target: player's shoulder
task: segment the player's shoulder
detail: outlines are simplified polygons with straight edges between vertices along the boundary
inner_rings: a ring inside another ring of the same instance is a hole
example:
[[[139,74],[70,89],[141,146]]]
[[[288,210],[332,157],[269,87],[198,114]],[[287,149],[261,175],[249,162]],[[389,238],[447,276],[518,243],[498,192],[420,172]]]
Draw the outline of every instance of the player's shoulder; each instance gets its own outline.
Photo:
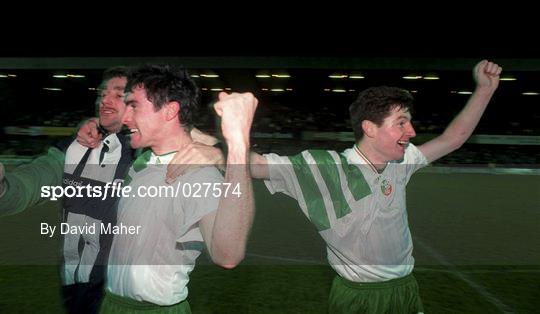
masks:
[[[217,167],[211,166],[205,166],[203,167],[199,167],[190,169],[182,176],[181,180],[184,182],[198,183],[202,183],[209,182],[207,183],[219,182],[223,181],[223,176]],[[234,169],[231,170],[234,171]]]
[[[404,157],[401,163],[409,164],[410,163],[417,163],[421,162],[423,163],[427,163],[426,157],[423,154],[418,147],[411,143],[410,142],[405,151]]]
[[[314,149],[308,149],[295,156],[301,163],[314,164],[320,165],[337,164],[341,163],[341,159],[339,154],[335,151],[330,150]]]
[[[265,154],[263,155],[267,160],[270,164],[279,164],[283,163],[290,164],[288,163],[297,164],[330,164],[341,163],[340,154],[335,151],[328,150],[314,149],[309,149],[293,155],[284,156],[273,153]]]

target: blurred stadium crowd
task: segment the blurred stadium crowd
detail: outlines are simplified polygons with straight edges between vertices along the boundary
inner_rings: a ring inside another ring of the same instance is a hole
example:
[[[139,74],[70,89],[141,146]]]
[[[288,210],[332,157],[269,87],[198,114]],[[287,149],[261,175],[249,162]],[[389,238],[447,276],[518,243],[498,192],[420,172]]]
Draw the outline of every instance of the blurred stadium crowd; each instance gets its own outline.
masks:
[[[474,85],[469,71],[439,71],[437,80],[403,80],[405,72],[385,70],[364,72],[366,79],[352,79],[351,72],[348,79],[333,79],[330,70],[297,70],[289,70],[286,78],[260,78],[260,73],[253,70],[238,72],[225,70],[213,72],[215,77],[205,78],[202,70],[189,70],[202,90],[201,103],[196,125],[199,129],[215,135],[217,122],[212,107],[219,90],[250,90],[260,99],[252,130],[254,149],[260,152],[276,152],[282,154],[295,154],[307,148],[319,148],[341,150],[351,146],[353,140],[347,108],[354,100],[359,91],[370,86],[383,85],[400,86],[409,90],[415,98],[415,110],[413,114],[413,124],[418,135],[414,143],[421,143],[435,134],[440,134],[468,99],[467,89]],[[47,70],[19,70],[0,73],[0,104],[2,111],[0,118],[0,156],[33,156],[45,152],[47,147],[64,136],[72,136],[82,120],[95,115],[95,101],[102,70],[74,71],[82,76],[60,74]],[[438,161],[437,164],[460,165],[537,167],[540,161],[540,112],[538,105],[539,93],[535,91],[538,72],[509,73],[516,81],[503,81],[473,135],[497,135],[504,139],[499,142],[466,144],[459,150]]]

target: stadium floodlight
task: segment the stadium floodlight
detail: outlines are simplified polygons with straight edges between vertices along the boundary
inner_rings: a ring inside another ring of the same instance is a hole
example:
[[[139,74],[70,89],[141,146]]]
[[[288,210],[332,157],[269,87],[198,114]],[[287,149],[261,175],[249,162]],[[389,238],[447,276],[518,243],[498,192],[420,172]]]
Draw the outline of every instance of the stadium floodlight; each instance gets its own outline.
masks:
[[[423,77],[419,75],[408,75],[406,76],[401,77],[404,79],[411,80],[420,79]]]
[[[438,75],[430,73],[431,74],[427,74],[422,78],[425,80],[438,80],[441,78]]]
[[[332,74],[328,76],[329,78],[336,79],[343,79],[348,77],[348,75],[344,74],[334,73],[336,74]]]

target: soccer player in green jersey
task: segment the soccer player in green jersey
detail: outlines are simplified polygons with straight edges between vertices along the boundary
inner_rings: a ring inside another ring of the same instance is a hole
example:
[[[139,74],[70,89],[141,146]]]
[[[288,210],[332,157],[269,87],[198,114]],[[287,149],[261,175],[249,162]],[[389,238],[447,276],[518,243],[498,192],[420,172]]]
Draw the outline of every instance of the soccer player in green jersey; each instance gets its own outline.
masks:
[[[254,207],[249,166],[249,131],[258,100],[251,94],[221,93],[214,107],[221,120],[222,131],[229,150],[225,177],[214,167],[200,167],[184,173],[169,190],[164,181],[167,166],[174,157],[193,143],[190,133],[199,91],[187,71],[170,66],[149,65],[133,68],[129,75],[126,90],[126,102],[127,108],[122,121],[132,133],[130,143],[133,148],[150,148],[135,160],[128,173],[126,189],[139,192],[131,196],[121,198],[118,205],[117,223],[121,226],[140,227],[140,234],[116,234],[111,247],[107,270],[106,294],[101,310],[105,313],[143,312],[162,313],[191,313],[187,300],[189,276],[204,246],[215,263],[225,268],[234,268],[244,257],[246,244],[254,213]],[[164,187],[163,191],[181,191],[177,193],[149,196],[150,187]]]
[[[413,245],[407,219],[405,188],[412,174],[419,169],[459,148],[471,135],[498,86],[501,69],[497,64],[483,60],[475,66],[473,72],[476,88],[464,108],[447,127],[443,134],[417,147],[409,142],[416,134],[411,121],[412,96],[404,89],[389,87],[376,87],[363,90],[349,109],[356,142],[351,148],[339,153],[334,151],[308,150],[294,156],[279,156],[275,154],[260,155],[251,153],[251,173],[254,178],[264,179],[270,193],[281,192],[295,198],[303,212],[315,226],[326,243],[329,263],[337,274],[332,286],[329,301],[329,313],[399,313],[422,312],[423,308],[416,281],[412,274],[414,259],[412,255]],[[171,168],[170,175],[176,175],[175,170]]]

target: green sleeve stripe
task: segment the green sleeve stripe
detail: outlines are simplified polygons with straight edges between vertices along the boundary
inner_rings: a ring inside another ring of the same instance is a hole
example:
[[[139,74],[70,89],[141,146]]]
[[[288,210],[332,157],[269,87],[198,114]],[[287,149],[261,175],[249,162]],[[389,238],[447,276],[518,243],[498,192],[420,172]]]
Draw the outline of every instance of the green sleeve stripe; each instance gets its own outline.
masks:
[[[339,170],[334,159],[328,151],[318,150],[309,151],[315,160],[320,173],[329,192],[331,197],[335,213],[338,219],[343,217],[352,212],[351,209],[346,199],[341,187],[341,180],[339,174]]]
[[[288,157],[293,167],[296,177],[298,180],[307,209],[310,221],[314,224],[318,231],[321,231],[330,228],[330,223],[327,215],[326,210],[321,192],[320,192],[317,184],[309,166],[301,154]]]
[[[184,251],[189,250],[202,252],[203,251],[205,246],[203,241],[189,241],[185,242],[179,243],[177,241],[176,245],[176,249],[179,250]]]
[[[344,156],[340,155],[343,170],[347,178],[348,186],[355,200],[357,201],[371,194],[371,190],[368,183],[364,177],[361,171],[354,165],[349,164]]]

